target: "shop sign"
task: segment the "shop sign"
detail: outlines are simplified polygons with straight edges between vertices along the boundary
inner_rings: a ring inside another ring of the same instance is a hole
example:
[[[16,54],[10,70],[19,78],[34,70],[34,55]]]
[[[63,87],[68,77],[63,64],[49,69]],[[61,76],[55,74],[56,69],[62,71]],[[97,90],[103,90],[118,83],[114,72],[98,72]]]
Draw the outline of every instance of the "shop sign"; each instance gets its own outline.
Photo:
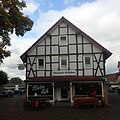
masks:
[[[76,71],[74,70],[61,70],[57,71],[53,71],[52,75],[55,76],[75,76],[76,75]]]
[[[53,93],[53,88],[52,83],[37,83],[35,84],[29,84],[28,89],[28,94],[31,95],[37,96],[40,95],[52,95]]]

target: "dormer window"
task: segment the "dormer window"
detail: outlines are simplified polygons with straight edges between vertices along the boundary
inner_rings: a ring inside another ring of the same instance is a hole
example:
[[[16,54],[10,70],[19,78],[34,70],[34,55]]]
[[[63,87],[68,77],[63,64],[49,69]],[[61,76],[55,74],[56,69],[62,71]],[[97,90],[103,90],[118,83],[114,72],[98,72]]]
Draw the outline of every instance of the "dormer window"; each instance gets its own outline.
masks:
[[[67,36],[60,36],[60,45],[67,45]]]

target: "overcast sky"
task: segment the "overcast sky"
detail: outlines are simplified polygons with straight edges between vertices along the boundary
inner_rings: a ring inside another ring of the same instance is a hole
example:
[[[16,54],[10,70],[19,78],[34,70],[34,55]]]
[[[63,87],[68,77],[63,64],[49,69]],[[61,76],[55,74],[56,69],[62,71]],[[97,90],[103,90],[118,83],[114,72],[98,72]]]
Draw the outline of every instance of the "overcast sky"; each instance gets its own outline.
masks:
[[[120,59],[120,0],[25,0],[27,4],[27,8],[24,9],[24,14],[29,16],[34,22],[34,27],[33,25],[32,31],[26,33],[24,37],[17,37],[14,35],[11,36],[11,40],[12,46],[8,48],[10,49],[12,53],[11,57],[7,58],[4,60],[4,64],[0,65],[0,70],[3,70],[8,73],[9,78],[14,77],[19,77],[23,79],[25,79],[25,70],[21,71],[17,69],[17,64],[23,63],[22,62],[19,55],[21,55],[39,38],[63,16],[83,31],[94,39],[103,46],[113,53],[111,57],[107,59],[106,64],[106,73],[113,73],[118,71],[117,66],[117,64]]]

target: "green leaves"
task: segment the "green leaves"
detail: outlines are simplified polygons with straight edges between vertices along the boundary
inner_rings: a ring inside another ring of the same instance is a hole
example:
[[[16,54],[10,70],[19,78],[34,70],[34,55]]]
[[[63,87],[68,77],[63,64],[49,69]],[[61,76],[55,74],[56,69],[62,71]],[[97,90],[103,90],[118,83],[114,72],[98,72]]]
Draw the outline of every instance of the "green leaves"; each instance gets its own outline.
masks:
[[[0,71],[0,86],[6,84],[8,81],[8,74],[6,72],[2,71]]]
[[[14,33],[18,36],[24,36],[24,34],[28,31],[30,31],[33,25],[33,21],[27,16],[23,16],[25,15],[22,13],[23,8],[26,7],[26,3],[23,1],[20,2],[19,0],[0,0],[0,61],[3,62],[3,60],[7,55],[7,58],[10,54],[10,52],[11,51],[7,51],[5,46],[9,46],[11,45],[10,40],[10,35]],[[8,54],[6,53],[8,52]]]

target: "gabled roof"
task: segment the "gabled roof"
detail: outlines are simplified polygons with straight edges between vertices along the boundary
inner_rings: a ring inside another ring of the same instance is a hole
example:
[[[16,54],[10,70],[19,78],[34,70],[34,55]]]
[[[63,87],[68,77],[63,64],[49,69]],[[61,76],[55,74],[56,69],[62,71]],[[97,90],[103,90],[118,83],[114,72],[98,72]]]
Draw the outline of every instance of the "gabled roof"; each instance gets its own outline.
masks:
[[[112,53],[105,48],[93,39],[81,30],[70,22],[71,21],[69,21],[65,18],[63,17],[55,23],[48,31],[35,42],[27,51],[20,56],[24,63],[25,61],[26,63],[26,58],[27,54],[39,41],[45,39],[48,35],[49,37],[49,35],[56,27],[62,23],[66,23],[68,25],[73,29],[77,32],[76,33],[81,35],[85,38],[91,43],[92,43],[98,48],[102,51],[104,52],[105,58],[106,59],[111,56]]]

